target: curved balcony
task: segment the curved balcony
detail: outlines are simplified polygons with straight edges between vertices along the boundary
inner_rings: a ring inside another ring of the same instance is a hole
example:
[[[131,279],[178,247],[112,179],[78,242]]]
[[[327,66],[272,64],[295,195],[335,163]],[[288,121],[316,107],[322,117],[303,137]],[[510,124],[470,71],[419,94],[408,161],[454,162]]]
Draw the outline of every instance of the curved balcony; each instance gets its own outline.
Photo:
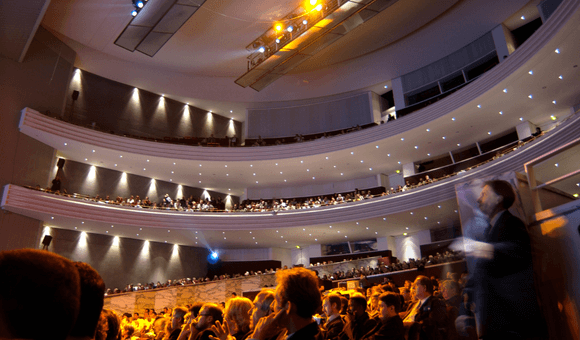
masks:
[[[424,207],[455,198],[455,185],[468,180],[499,174],[510,171],[523,171],[523,164],[551,150],[572,140],[580,134],[580,115],[576,114],[544,136],[505,156],[463,173],[407,192],[334,206],[321,207],[316,209],[281,211],[277,213],[268,212],[262,213],[225,213],[179,212],[156,210],[144,210],[120,206],[113,206],[40,192],[9,184],[5,187],[2,203],[2,208],[42,220],[42,216],[58,216],[79,220],[87,220],[109,224],[121,224],[129,226],[192,230],[253,230],[310,226],[320,225],[377,218]]]
[[[412,130],[458,110],[469,110],[464,106],[496,88],[498,94],[507,85],[517,87],[527,81],[514,74],[518,70],[528,66],[543,48],[556,37],[566,39],[560,31],[571,29],[573,18],[578,17],[577,9],[579,5],[579,1],[565,1],[545,24],[517,50],[507,59],[456,93],[428,107],[412,113],[412,119],[404,117],[395,121],[372,128],[332,138],[305,143],[257,148],[207,148],[151,142],[112,135],[77,126],[44,116],[30,109],[25,109],[21,121],[20,128],[23,133],[33,136],[43,133],[61,139],[109,149],[119,152],[130,153],[176,159],[203,161],[247,161],[274,160],[310,156],[353,148],[377,142]]]

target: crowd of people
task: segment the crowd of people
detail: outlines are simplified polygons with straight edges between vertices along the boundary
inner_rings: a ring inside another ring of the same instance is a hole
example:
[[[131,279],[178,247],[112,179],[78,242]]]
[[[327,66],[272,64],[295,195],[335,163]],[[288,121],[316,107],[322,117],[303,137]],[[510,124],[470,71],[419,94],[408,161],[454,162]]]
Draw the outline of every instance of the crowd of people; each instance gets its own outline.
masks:
[[[338,193],[307,198],[273,199],[245,200],[239,203],[235,203],[231,206],[226,207],[226,203],[220,196],[203,198],[190,196],[187,198],[183,197],[171,198],[167,193],[157,201],[151,201],[149,197],[142,198],[138,195],[130,195],[130,197],[116,197],[95,195],[95,197],[76,193],[71,194],[65,189],[61,188],[62,184],[61,179],[57,176],[52,182],[51,187],[43,188],[39,185],[30,188],[41,191],[69,197],[78,198],[104,204],[148,209],[193,212],[274,212],[292,210],[308,209],[359,201],[401,193],[436,182],[440,181],[488,163],[532,141],[544,132],[540,132],[525,142],[518,143],[517,147],[507,149],[503,152],[498,152],[488,160],[455,173],[449,174],[436,178],[431,178],[428,174],[418,179],[413,183],[407,180],[404,186],[399,185],[389,188],[381,188],[380,193],[372,194],[370,190],[356,190],[352,192]]]
[[[307,339],[359,340],[386,339],[472,339],[474,334],[471,307],[463,302],[460,275],[448,272],[445,282],[419,275],[412,284],[409,280],[401,288],[390,282],[365,289],[360,288],[349,290],[338,288],[325,291],[314,271],[300,267],[276,271],[276,288],[262,289],[253,300],[233,294],[224,305],[202,301],[193,301],[183,306],[169,306],[159,311],[144,309],[121,315],[112,310],[103,309],[105,285],[98,272],[86,263],[74,262],[50,252],[35,250],[0,251],[0,271],[10,279],[0,281],[0,338],[43,339],[61,339],[134,340],[139,339],[186,340]],[[35,319],[34,327],[30,327],[29,318],[22,317],[31,305],[39,306],[42,317]]]
[[[333,281],[357,278],[362,280],[366,280],[367,276],[384,274],[411,269],[419,269],[433,265],[448,263],[465,259],[464,254],[454,251],[446,251],[446,253],[433,255],[419,259],[409,259],[409,261],[398,261],[390,265],[379,264],[375,267],[367,266],[358,268],[354,267],[350,270],[344,271],[339,270],[329,274],[323,273],[328,271],[322,269],[321,264],[310,264],[310,266],[316,273],[320,280],[327,281]],[[264,271],[247,271],[244,273],[228,273],[211,277],[192,278],[170,279],[163,283],[159,281],[143,284],[139,283],[135,284],[127,284],[122,290],[118,288],[107,288],[106,295],[112,295],[136,291],[149,290],[189,285],[226,280],[234,278],[241,278],[260,275],[274,274],[282,270],[288,269],[287,265],[280,268],[276,268],[264,269]],[[333,262],[324,262],[322,266],[330,266],[334,264]]]

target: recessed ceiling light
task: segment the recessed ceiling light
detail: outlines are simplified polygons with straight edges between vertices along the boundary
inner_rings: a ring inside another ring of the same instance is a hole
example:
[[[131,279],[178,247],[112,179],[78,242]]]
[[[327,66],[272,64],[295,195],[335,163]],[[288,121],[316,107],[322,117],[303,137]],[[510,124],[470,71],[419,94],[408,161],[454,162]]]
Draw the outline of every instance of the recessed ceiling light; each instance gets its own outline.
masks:
[[[148,160],[147,158],[147,162],[150,162],[149,158]]]
[[[227,168],[227,165],[224,166]]]
[[[392,156],[389,154],[391,153],[387,154],[388,157]]]
[[[552,103],[555,104],[556,104],[556,100],[553,100]]]
[[[343,173],[341,173],[341,176],[343,176]]]
[[[74,227],[75,231],[77,228],[78,227]]]
[[[172,174],[174,174],[174,171],[171,171]]]
[[[203,182],[199,181],[200,184]]]
[[[430,132],[430,129],[428,128],[427,127],[426,132]]]
[[[199,173],[199,175],[202,175],[202,173]]]
[[[351,152],[351,155],[355,154],[353,153],[355,152]]]
[[[93,148],[92,152],[95,153],[95,150]]]
[[[120,154],[120,158],[123,158],[122,154],[121,156]]]
[[[260,182],[256,181],[256,185],[257,184]]]
[[[491,131],[488,131],[488,135],[491,135]]]
[[[68,145],[65,141],[64,145],[67,146]]]
[[[108,230],[105,232],[108,233]],[[76,227],[75,226],[75,228],[76,228]]]
[[[370,171],[372,171],[372,168],[369,168]]]
[[[481,108],[481,105],[479,104],[476,106],[479,108]]]
[[[462,144],[458,143],[457,142],[457,146],[460,146]]]
[[[447,138],[444,136],[441,138],[445,140]]]
[[[406,230],[409,230],[408,226],[407,228],[406,226]]]
[[[309,169],[307,169],[307,172],[309,172]]]
[[[285,180],[284,178],[284,182],[287,182],[286,178]]]
[[[51,219],[54,220],[54,217],[52,215]]]
[[[88,161],[87,157],[86,159],[85,157],[85,161]]]
[[[317,239],[314,240],[317,241]]]
[[[519,120],[522,121],[523,121],[523,117],[520,117]]]
[[[521,20],[525,20],[525,16],[522,15],[520,18]]]
[[[499,114],[502,115],[503,115],[503,111],[499,111]]]
[[[278,163],[275,163],[276,166],[278,166]]]
[[[384,216],[383,220],[386,221],[386,218]]]
[[[334,168],[336,168],[336,165],[334,165]]]
[[[562,80],[563,78],[563,76],[561,74],[558,78]],[[66,143],[65,142],[65,144],[66,144]]]
[[[404,141],[404,138],[401,138],[401,141]]]
[[[560,165],[557,163],[554,164],[556,168],[557,167]]]
[[[146,171],[146,168],[143,168],[144,171]]]
[[[229,176],[229,174],[226,174],[226,176]]]
[[[413,215],[413,212],[410,212],[411,215]]]
[[[398,164],[400,165],[401,163],[399,160]]]
[[[111,225],[111,228],[114,228],[114,225]]]
[[[527,96],[529,97],[527,98],[533,99],[533,95],[531,94]]]
[[[413,147],[416,149],[418,149],[418,146]]]
[[[552,115],[550,116],[551,120],[555,121],[557,119],[556,116]]]
[[[301,160],[301,163],[303,163],[303,160]]]
[[[174,165],[176,165],[175,161],[173,164]]]
[[[377,150],[379,147],[377,144],[376,146]]]
[[[508,91],[507,87],[506,89],[505,87],[503,90],[504,93],[507,93]]]
[[[326,160],[328,160],[328,157],[326,157]]]
[[[533,71],[531,69],[528,73],[531,75],[533,75]]]
[[[256,173],[253,173],[253,176],[256,176]]]
[[[453,116],[452,121],[455,121],[455,117],[454,118]]]
[[[315,178],[316,177],[312,177],[313,181]]]
[[[404,236],[408,236],[407,235],[406,231],[405,233],[403,233]]]
[[[429,153],[426,155],[431,156],[431,154]]]
[[[233,113],[233,110],[230,110],[230,113]]]
[[[363,160],[359,161],[362,163],[363,163]]]
[[[427,218],[429,217],[424,217],[425,220],[429,219]]]
[[[560,54],[560,50],[557,48],[556,50],[555,48],[555,53]]]
[[[384,88],[387,89],[388,87],[388,85],[385,85]]]

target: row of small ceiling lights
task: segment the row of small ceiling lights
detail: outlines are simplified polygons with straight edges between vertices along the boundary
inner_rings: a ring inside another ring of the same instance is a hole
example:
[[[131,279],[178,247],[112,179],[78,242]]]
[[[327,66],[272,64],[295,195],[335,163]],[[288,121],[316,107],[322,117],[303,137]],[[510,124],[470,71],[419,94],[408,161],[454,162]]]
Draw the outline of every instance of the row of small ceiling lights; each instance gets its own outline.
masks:
[[[252,240],[256,243],[254,244],[259,244],[254,235],[253,237],[253,231],[249,231],[249,234],[252,235]],[[309,235],[309,237],[312,237],[312,232],[307,231],[306,228],[303,228],[303,231]],[[227,240],[226,232],[222,230],[223,239]],[[368,226],[364,228],[372,232],[372,230]],[[405,231],[402,236],[406,236],[409,234]],[[139,230],[141,233],[144,229],[140,226]],[[341,234],[341,230],[336,230],[337,234]],[[374,231],[375,235],[379,235],[379,231]],[[318,237],[314,237],[314,241],[316,242],[318,241]],[[51,216],[51,220],[55,220],[55,216]],[[428,216],[424,216],[424,220],[428,220]],[[387,217],[383,217],[383,221],[387,221]],[[109,230],[105,230],[105,234],[109,234]],[[284,239],[284,235],[280,235],[280,239]],[[288,240],[284,240],[284,244],[288,244]],[[329,229],[332,229],[334,227],[331,225],[329,225]],[[360,224],[358,221],[354,223],[359,226]],[[275,233],[280,234],[279,230],[276,230]],[[136,236],[141,236],[140,233],[136,233]],[[168,228],[167,232],[169,233],[172,231]],[[197,236],[195,236],[195,239],[197,240],[200,238]],[[83,225],[86,223],[82,220],[81,223]],[[414,212],[410,212],[410,216],[414,214]],[[348,235],[344,235],[344,238],[348,238]],[[194,231],[196,235],[198,234],[198,231]],[[441,209],[441,205],[438,205],[438,208]],[[78,230],[78,227],[74,227],[75,230]],[[199,241],[195,241],[195,244],[198,244]],[[454,213],[459,213],[456,209]],[[164,242],[165,243],[169,242],[166,239]],[[111,225],[111,228],[114,228],[114,225]],[[409,227],[406,227],[406,230],[409,230]],[[440,224],[439,220],[436,224]]]

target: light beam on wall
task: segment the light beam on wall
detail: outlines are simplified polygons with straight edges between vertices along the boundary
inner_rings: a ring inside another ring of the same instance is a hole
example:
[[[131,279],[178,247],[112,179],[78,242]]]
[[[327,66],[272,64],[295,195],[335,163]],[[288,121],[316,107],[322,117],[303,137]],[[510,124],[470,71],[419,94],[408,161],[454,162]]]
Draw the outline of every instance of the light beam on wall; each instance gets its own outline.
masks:
[[[77,243],[73,252],[71,260],[76,261],[80,261],[87,262],[88,258],[88,237],[87,233],[83,231],[79,235],[79,239],[78,237]]]
[[[157,188],[157,184],[155,179],[151,179],[149,187],[146,195],[148,196],[146,197],[158,197]]]
[[[183,189],[182,185],[178,185],[177,190],[177,197],[176,197],[177,199],[182,198],[184,197],[183,190]]]

